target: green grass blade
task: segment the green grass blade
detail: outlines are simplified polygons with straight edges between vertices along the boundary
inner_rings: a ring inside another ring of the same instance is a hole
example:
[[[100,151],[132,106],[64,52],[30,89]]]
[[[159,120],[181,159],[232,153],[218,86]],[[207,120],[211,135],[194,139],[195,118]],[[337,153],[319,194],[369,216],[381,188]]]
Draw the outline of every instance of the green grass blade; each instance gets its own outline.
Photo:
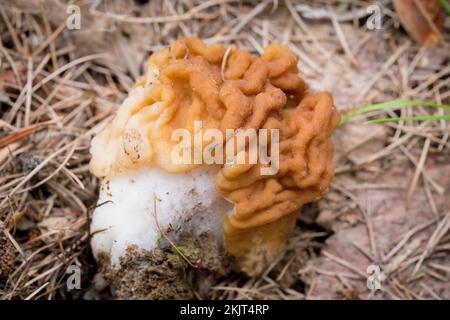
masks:
[[[395,109],[402,107],[407,107],[422,106],[427,107],[440,108],[450,110],[450,105],[440,104],[432,102],[422,101],[419,100],[401,99],[394,100],[382,103],[374,104],[359,108],[349,113],[341,118],[340,124],[344,124],[354,117],[368,112],[380,110]]]
[[[450,5],[448,1],[446,0],[439,0],[439,2],[442,7],[446,12],[449,16],[450,14]]]
[[[365,123],[372,124],[387,123],[391,122],[408,121],[429,121],[446,120],[450,120],[450,115],[433,115],[429,116],[422,116],[404,117],[390,118],[382,119],[370,120]]]

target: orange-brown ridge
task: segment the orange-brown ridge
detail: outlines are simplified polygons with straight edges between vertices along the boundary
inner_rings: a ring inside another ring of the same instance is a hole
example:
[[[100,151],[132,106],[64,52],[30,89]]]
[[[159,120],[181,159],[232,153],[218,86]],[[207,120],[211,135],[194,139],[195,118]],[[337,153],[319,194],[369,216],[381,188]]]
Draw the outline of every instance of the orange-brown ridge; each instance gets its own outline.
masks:
[[[333,148],[331,136],[339,121],[339,115],[334,106],[332,96],[328,93],[311,93],[298,73],[298,59],[288,47],[283,45],[269,45],[261,56],[256,56],[237,48],[218,45],[206,45],[198,38],[182,38],[169,47],[155,53],[149,58],[145,75],[138,81],[108,127],[94,139],[91,150],[92,154],[91,170],[97,177],[110,177],[146,165],[157,166],[169,172],[183,172],[199,165],[193,164],[174,164],[171,159],[171,150],[177,142],[171,141],[171,133],[174,129],[183,128],[193,131],[194,120],[202,120],[203,128],[229,129],[247,128],[260,129],[279,129],[279,171],[274,175],[261,175],[261,163],[254,164],[222,166],[216,178],[216,188],[219,193],[234,204],[234,211],[223,220],[224,245],[230,255],[234,257],[239,269],[251,275],[261,272],[264,267],[278,255],[295,223],[297,213],[304,204],[318,199],[328,187],[333,176]]]

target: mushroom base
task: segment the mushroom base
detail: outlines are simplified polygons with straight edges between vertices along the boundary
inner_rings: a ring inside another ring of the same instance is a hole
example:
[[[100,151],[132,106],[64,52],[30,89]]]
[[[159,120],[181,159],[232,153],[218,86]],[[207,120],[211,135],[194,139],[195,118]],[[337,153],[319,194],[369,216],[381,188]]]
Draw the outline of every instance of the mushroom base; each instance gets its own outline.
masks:
[[[228,217],[225,217],[223,226],[224,232],[224,246],[229,254],[233,257],[233,267],[238,270],[244,272],[250,276],[256,276],[262,273],[266,267],[277,258],[284,247],[288,239],[290,234],[294,228],[298,213],[298,211],[287,215],[271,223],[249,229],[237,230],[231,227]]]
[[[188,172],[172,174],[157,168],[148,168],[103,180],[97,207],[92,215],[91,230],[92,235],[91,244],[93,253],[99,265],[100,270],[109,281],[119,297],[129,299],[187,298],[207,287],[208,279],[225,274],[227,257],[224,252],[221,225],[223,218],[232,208],[232,204],[223,199],[216,191],[214,181],[219,167],[198,167]]]
[[[118,299],[191,299],[197,296],[208,298],[210,293],[210,288],[215,282],[218,277],[226,275],[229,271],[229,260],[225,252],[218,247],[214,234],[205,232],[197,237],[187,234],[181,236],[176,248],[166,242],[162,242],[159,248],[148,250],[140,248],[135,245],[130,245],[126,250],[126,254],[120,258],[120,267],[113,266],[109,254],[101,251],[96,258],[101,272],[113,288]],[[182,252],[183,256],[178,253]]]

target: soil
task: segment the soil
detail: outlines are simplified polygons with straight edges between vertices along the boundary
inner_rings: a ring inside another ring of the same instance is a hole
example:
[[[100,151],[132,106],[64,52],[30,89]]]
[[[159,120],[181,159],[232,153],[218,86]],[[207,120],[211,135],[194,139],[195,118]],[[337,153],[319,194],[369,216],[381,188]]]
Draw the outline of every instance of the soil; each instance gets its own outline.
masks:
[[[194,238],[190,235],[182,235],[176,245],[178,250],[182,250],[184,258],[164,240],[160,242],[160,248],[149,250],[142,249],[135,246],[129,246],[125,256],[121,257],[120,269],[112,267],[107,253],[100,253],[97,259],[100,271],[110,283],[118,298],[129,299],[189,299],[201,297],[205,298],[211,287],[218,278],[227,274],[229,265],[225,252],[219,252],[214,235],[203,233],[198,237]]]

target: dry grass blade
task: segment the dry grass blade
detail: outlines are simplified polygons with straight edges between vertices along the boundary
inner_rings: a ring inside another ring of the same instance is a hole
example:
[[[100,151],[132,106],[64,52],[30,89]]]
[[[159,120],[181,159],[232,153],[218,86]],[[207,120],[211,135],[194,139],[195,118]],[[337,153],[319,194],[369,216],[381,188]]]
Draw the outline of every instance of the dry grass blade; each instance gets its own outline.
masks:
[[[430,145],[430,140],[426,138],[424,145],[420,158],[418,163],[411,183],[407,193],[406,202],[406,206],[408,207],[409,205],[414,192],[417,186],[418,181],[424,167]]]
[[[0,148],[3,148],[14,142],[18,141],[36,132],[45,128],[51,124],[55,122],[53,121],[48,121],[41,123],[35,124],[11,133],[0,139]]]
[[[178,255],[179,254],[192,268],[197,268],[194,263],[189,260],[189,259],[172,240],[168,237],[166,233],[161,227],[159,223],[159,221],[157,217],[157,201],[158,201],[155,194],[153,192],[153,208],[152,215],[155,221],[158,230],[164,239],[168,241],[168,242]]]
[[[443,237],[447,234],[450,229],[450,211],[442,219],[437,226],[434,232],[430,238],[425,248],[425,249],[421,255],[419,260],[415,266],[411,275],[411,277],[415,276],[419,270],[423,262],[429,255],[433,253],[434,250]]]

